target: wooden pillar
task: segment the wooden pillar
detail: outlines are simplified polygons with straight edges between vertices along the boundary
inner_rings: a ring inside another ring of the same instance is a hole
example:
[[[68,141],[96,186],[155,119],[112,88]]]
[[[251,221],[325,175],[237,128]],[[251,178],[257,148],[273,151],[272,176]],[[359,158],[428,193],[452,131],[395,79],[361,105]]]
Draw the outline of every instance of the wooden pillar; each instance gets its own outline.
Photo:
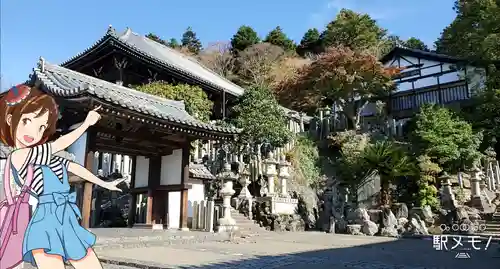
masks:
[[[131,197],[129,202],[128,223],[128,227],[132,227],[135,223],[135,219],[137,210],[137,194],[135,193],[131,193]],[[133,155],[132,160],[132,167],[131,178],[130,189],[136,188],[135,187],[136,171],[137,157]]]
[[[182,150],[182,158],[181,165],[182,163],[181,178],[181,186],[185,186],[188,181],[189,177],[189,170],[190,148],[190,144],[188,141]],[[188,189],[183,189],[181,190],[180,213],[180,220],[179,227],[182,231],[182,229],[188,229],[187,220],[188,216]]]
[[[154,191],[151,189],[149,189],[148,192],[147,204],[146,217],[146,224],[150,225],[153,224],[153,206],[154,198],[153,200]]]
[[[148,197],[146,217],[146,224],[154,224],[160,221],[163,216],[159,216],[160,209],[162,205],[160,204],[162,203],[160,195],[157,190],[160,183],[161,171],[161,157],[154,156],[156,157],[150,157],[149,160],[148,186]]]
[[[85,228],[90,228],[91,207],[92,201],[92,196],[93,184],[87,181],[86,181],[82,184],[84,184],[83,196],[82,205],[82,226]],[[89,170],[90,171],[92,170],[93,162],[93,152],[89,151],[88,151],[85,158],[85,168]]]

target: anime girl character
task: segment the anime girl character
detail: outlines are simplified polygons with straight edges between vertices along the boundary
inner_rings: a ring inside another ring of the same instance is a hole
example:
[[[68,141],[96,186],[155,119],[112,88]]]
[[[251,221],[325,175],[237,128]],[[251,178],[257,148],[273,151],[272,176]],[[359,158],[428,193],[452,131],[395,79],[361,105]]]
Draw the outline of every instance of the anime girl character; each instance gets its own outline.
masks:
[[[117,186],[122,180],[107,182],[101,180],[79,164],[71,162],[54,154],[65,149],[74,143],[91,126],[97,123],[101,118],[98,112],[99,107],[89,112],[84,122],[78,128],[54,141],[48,141],[55,132],[58,118],[58,107],[54,99],[49,95],[36,88],[25,85],[17,85],[9,90],[0,100],[0,141],[14,149],[10,155],[11,178],[23,183],[26,179],[28,170],[33,171],[31,187],[31,192],[38,202],[35,210],[29,222],[24,237],[22,253],[23,261],[28,262],[42,269],[54,269],[65,268],[64,263],[68,261],[76,268],[89,269],[98,269],[103,268],[92,248],[96,241],[96,236],[84,228],[79,223],[80,212],[76,204],[76,193],[70,193],[70,186],[68,180],[68,171],[90,182],[112,191],[121,191]],[[10,181],[3,184],[11,184]]]

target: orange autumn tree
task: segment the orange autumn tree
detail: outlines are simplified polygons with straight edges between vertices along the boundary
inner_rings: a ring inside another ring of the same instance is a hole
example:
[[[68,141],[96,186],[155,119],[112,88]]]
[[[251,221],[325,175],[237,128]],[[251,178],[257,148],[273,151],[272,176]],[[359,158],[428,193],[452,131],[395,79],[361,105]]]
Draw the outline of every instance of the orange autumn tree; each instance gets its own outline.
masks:
[[[277,90],[277,94],[282,103],[296,109],[311,111],[319,107],[335,103],[339,109],[349,121],[351,129],[360,130],[361,112],[370,101],[374,98],[387,96],[394,88],[392,77],[401,70],[393,68],[386,68],[379,62],[377,58],[366,51],[357,51],[344,47],[330,47],[312,63],[300,69],[293,78],[281,84]]]

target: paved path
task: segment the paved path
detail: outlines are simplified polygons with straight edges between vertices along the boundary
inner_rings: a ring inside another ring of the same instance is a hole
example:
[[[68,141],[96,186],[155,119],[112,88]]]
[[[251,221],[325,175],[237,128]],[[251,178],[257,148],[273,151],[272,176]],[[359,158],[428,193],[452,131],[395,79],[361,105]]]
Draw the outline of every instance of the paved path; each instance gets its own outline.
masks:
[[[125,264],[134,264],[149,265],[153,268],[236,268],[242,269],[273,268],[288,269],[311,268],[354,268],[387,269],[397,268],[405,269],[444,268],[462,269],[480,269],[497,268],[500,261],[500,252],[497,251],[498,245],[491,245],[490,251],[469,251],[471,259],[455,259],[456,252],[437,251],[432,248],[432,241],[425,240],[405,239],[400,240],[389,238],[361,236],[335,235],[312,232],[299,233],[267,234],[267,235],[234,242],[218,242],[214,240],[181,244],[165,245],[152,245],[145,247],[118,249],[101,249],[98,253],[100,257],[106,260],[118,260]]]
[[[168,232],[141,230],[116,229],[118,230],[93,230],[99,237],[98,243],[95,249],[101,259],[105,262],[104,269],[169,268],[189,268],[212,269],[226,268],[245,269],[273,268],[284,269],[333,269],[338,268],[397,269],[486,269],[497,268],[500,263],[500,253],[498,244],[491,245],[488,251],[469,251],[471,259],[455,259],[456,251],[437,251],[433,249],[431,240],[399,239],[379,237],[336,235],[314,232],[292,233],[267,233],[263,235],[244,239],[238,238],[231,242],[226,241],[227,237],[204,233],[188,232]]]

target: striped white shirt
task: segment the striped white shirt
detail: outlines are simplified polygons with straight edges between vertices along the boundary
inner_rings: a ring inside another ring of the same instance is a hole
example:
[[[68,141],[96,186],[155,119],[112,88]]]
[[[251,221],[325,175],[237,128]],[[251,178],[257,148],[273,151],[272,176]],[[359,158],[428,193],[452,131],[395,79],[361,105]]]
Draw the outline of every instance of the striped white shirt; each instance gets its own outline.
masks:
[[[25,162],[18,171],[21,180],[24,182],[26,178],[27,174],[27,170],[28,164],[33,165],[34,169],[33,182],[32,180],[31,186],[32,190],[38,195],[42,195],[44,188],[42,170],[41,166],[48,166],[62,182],[63,178],[63,165],[68,168],[70,161],[61,157],[52,155],[51,143],[47,143],[32,148],[28,154],[27,158]]]

